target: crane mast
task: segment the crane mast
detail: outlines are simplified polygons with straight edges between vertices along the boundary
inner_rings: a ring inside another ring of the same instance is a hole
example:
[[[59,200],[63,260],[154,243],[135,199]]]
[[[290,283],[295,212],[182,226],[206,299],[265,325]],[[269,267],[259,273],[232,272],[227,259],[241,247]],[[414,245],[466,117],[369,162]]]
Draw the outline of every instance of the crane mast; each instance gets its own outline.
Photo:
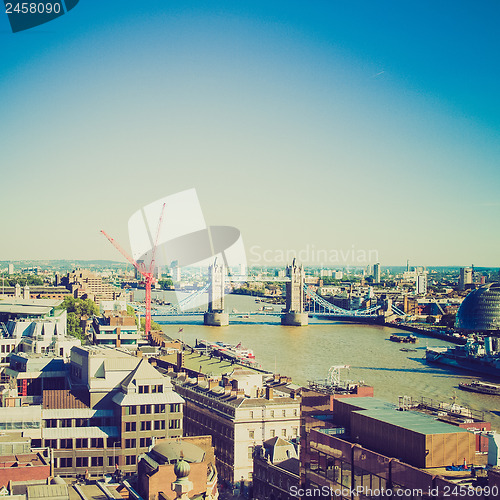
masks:
[[[151,295],[152,285],[156,280],[154,277],[154,272],[156,253],[161,225],[163,220],[163,215],[165,207],[165,204],[163,204],[159,218],[156,236],[152,252],[151,262],[147,271],[144,265],[137,262],[120,246],[118,242],[103,230],[101,232],[110,242],[134,267],[142,276],[145,282],[145,307],[146,311],[145,318],[145,329],[146,337],[150,340],[151,328]]]

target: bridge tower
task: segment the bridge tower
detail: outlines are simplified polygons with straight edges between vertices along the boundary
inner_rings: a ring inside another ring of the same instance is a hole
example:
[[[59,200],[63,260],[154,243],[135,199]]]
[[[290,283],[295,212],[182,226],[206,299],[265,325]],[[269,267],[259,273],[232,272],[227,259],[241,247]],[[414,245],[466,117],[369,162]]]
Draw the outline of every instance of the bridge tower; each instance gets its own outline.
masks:
[[[302,265],[298,265],[294,259],[291,266],[287,266],[287,275],[290,279],[290,281],[286,283],[286,302],[285,311],[281,319],[281,325],[298,326],[303,326],[308,325],[308,314],[304,310],[304,291],[305,273]]]
[[[204,315],[204,324],[211,326],[227,326],[229,323],[229,314],[224,312],[225,273],[224,265],[217,265],[217,258],[212,266],[211,264],[208,268],[210,284],[208,291],[208,311]]]

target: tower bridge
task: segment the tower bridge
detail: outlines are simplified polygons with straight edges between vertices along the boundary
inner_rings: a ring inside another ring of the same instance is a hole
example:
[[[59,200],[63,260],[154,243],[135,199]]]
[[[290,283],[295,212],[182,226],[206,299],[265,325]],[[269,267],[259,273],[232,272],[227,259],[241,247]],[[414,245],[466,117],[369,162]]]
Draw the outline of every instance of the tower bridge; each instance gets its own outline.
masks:
[[[286,281],[286,303],[282,311],[225,312],[224,306],[225,272],[224,265],[215,263],[209,267],[209,283],[181,300],[176,305],[168,306],[157,306],[151,315],[155,317],[204,316],[204,324],[211,326],[228,326],[230,317],[260,315],[281,317],[281,324],[292,326],[304,326],[308,324],[309,317],[321,317],[338,318],[344,320],[357,320],[373,318],[394,314],[403,315],[404,313],[393,306],[389,298],[383,305],[379,305],[366,309],[346,310],[329,302],[322,297],[309,285],[305,284],[305,273],[303,267],[296,263],[295,258],[291,265],[287,267],[287,278],[280,281]],[[208,292],[208,310],[189,310],[196,302],[199,296]],[[305,307],[308,297],[309,309]]]

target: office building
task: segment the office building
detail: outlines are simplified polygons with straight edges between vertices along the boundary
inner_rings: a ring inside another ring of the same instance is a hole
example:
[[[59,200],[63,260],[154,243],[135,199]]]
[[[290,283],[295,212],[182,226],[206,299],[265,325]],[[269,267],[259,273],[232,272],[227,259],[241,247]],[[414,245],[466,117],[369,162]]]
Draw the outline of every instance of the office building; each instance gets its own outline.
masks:
[[[472,284],[473,280],[473,272],[472,268],[460,268],[459,285],[459,290],[464,290],[469,287]]]
[[[376,263],[373,267],[373,273],[374,283],[380,283],[381,279],[381,272],[380,263]]]

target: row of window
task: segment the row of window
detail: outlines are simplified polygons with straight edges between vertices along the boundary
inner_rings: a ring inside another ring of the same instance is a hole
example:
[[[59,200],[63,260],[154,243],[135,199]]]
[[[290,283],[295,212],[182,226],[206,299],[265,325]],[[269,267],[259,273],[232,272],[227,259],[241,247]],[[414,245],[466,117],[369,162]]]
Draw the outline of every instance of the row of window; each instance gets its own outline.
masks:
[[[277,418],[278,416],[285,417],[289,416],[288,417],[292,416],[297,417],[299,416],[299,412],[298,409],[289,410],[283,409],[280,414],[278,410],[277,411],[273,410],[270,411],[270,418]],[[261,412],[250,411],[250,417],[251,419],[258,418],[260,419],[264,417],[263,416]]]
[[[141,385],[138,387],[138,391],[140,394],[157,393],[163,393],[163,385],[161,384],[159,385]]]
[[[154,413],[157,414],[165,413],[166,408],[166,404],[158,404],[154,405],[125,406],[125,415],[148,414]],[[170,413],[176,413],[181,411],[181,404],[177,403],[168,405]]]
[[[281,436],[285,438],[289,435],[289,431],[286,429],[281,429]],[[298,435],[298,427],[293,427],[291,430],[292,436],[295,437]],[[251,439],[255,439],[255,431],[251,430],[249,430],[249,438]],[[272,438],[276,436],[276,430],[271,428],[270,433],[270,437]]]
[[[0,352],[3,353],[9,353],[12,349],[12,352],[15,348],[15,344],[9,345],[11,344],[1,344],[1,348],[0,346],[1,351]]]
[[[78,428],[85,427],[94,426],[98,427],[105,426],[111,426],[116,422],[111,418],[106,418],[95,417],[88,419],[83,419],[79,418],[75,419],[68,418],[66,419],[46,419],[42,422],[45,428],[57,428],[80,427]]]
[[[151,437],[147,437],[145,438],[140,438],[139,443],[140,448],[148,447],[151,446],[152,442],[152,438]],[[125,442],[125,448],[129,449],[132,448],[136,448],[137,442],[138,441],[134,438],[130,439],[126,439]]]
[[[104,457],[100,456],[96,456],[94,457],[77,457],[75,461],[75,467],[100,467],[104,466]],[[62,457],[58,459],[55,457],[54,462],[55,467],[64,468],[73,468],[73,458],[69,457]],[[129,455],[125,457],[125,465],[132,465],[136,464],[137,459],[136,455]],[[108,466],[119,465],[119,457],[108,457],[107,464]]]
[[[55,449],[73,449],[73,444],[75,444],[75,448],[81,449],[88,448],[104,448],[104,438],[90,438],[92,439],[84,438],[78,438],[76,439],[59,439],[59,447],[58,444],[58,439],[44,439],[44,446]],[[115,447],[120,446],[121,441],[117,438],[107,438],[106,443],[107,448],[110,449]]]

